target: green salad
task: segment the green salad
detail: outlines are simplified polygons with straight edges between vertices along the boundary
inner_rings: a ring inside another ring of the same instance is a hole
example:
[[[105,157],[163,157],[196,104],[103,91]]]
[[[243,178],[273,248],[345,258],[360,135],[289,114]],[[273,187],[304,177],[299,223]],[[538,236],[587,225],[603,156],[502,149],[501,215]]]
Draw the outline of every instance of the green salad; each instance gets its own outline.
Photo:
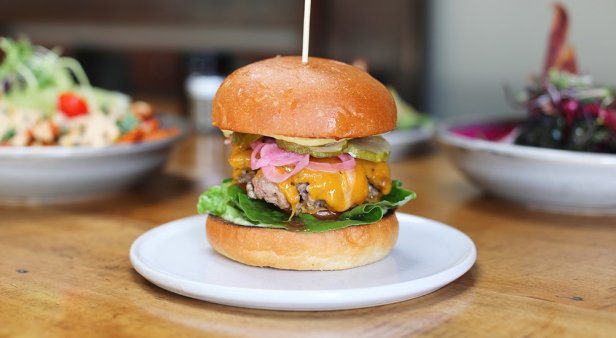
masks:
[[[117,143],[129,143],[166,137],[177,132],[161,129],[157,120],[153,118],[151,106],[144,102],[132,102],[130,97],[121,93],[93,87],[83,69],[77,60],[62,55],[58,49],[49,49],[33,44],[25,38],[15,40],[0,36],[0,146],[105,146]]]

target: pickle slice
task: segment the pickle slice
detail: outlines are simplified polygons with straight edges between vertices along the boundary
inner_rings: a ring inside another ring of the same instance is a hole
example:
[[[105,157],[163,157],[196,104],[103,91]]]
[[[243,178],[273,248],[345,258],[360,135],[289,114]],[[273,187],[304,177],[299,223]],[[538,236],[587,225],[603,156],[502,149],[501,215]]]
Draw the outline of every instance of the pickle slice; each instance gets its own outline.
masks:
[[[353,157],[374,162],[386,162],[391,151],[391,146],[382,136],[372,136],[370,137],[359,138],[350,140],[347,145],[345,151],[353,156]]]
[[[348,141],[344,140],[320,146],[314,146],[310,147],[279,139],[276,139],[276,142],[279,147],[285,150],[304,155],[308,154],[314,157],[321,158],[331,157],[339,155],[345,152],[345,147]]]
[[[299,145],[310,147],[318,147],[334,143],[338,142],[336,139],[318,138],[309,138],[291,137],[279,135],[265,135],[275,139],[293,143]]]
[[[349,140],[343,140],[320,146],[307,146],[298,144],[276,138],[276,142],[279,147],[285,150],[300,154],[308,154],[314,157],[321,158],[331,157],[339,155],[343,153],[348,153],[357,158],[375,162],[386,162],[391,151],[391,145],[384,139],[380,135]]]
[[[240,145],[249,144],[257,140],[262,137],[262,135],[245,133],[234,133],[231,135],[232,139],[232,143],[235,144]]]

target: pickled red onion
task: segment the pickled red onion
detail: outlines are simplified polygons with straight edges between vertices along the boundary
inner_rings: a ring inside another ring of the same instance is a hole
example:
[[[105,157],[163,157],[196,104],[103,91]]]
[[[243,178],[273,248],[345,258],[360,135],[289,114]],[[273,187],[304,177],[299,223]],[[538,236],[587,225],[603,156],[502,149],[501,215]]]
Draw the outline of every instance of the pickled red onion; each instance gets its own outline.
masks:
[[[310,155],[303,155],[283,150],[271,139],[263,139],[251,143],[252,150],[251,157],[251,170],[262,169],[263,173],[268,180],[275,183],[283,182],[303,169],[307,167],[314,170],[329,172],[336,172],[354,168],[356,164],[354,158],[347,154],[342,154],[337,157],[343,162],[333,164],[310,161]],[[294,165],[293,170],[282,172],[275,167],[286,166],[290,166]]]
[[[347,170],[355,168],[356,163],[354,158],[348,154],[342,154],[337,157],[343,162],[333,164],[329,163],[324,163],[320,162],[310,161],[306,168],[320,171],[331,172],[335,172]]]
[[[258,169],[257,164],[258,159],[256,157],[259,153],[261,149],[265,144],[266,143],[260,142],[254,142],[252,143],[251,144],[251,148],[252,146],[253,150],[251,154],[251,169],[254,170]]]
[[[291,164],[298,162],[308,155],[302,155],[280,149],[275,143],[267,144],[262,147],[260,151],[260,158],[257,162],[256,166],[259,168],[265,166],[265,165],[280,166]]]
[[[260,140],[252,143],[251,146],[253,150],[251,154],[251,169],[253,170],[262,169],[263,173],[267,179],[275,183],[279,183],[284,181],[293,175],[305,168],[309,161],[309,155],[302,155],[280,149],[272,140],[265,139],[265,142]],[[281,172],[275,167],[293,165],[295,167],[289,172]]]
[[[294,168],[289,172],[280,172],[275,166],[269,165],[262,168],[263,173],[267,179],[275,183],[279,183],[286,180],[300,171],[305,168],[309,161],[309,155],[304,155],[300,161],[296,163]]]

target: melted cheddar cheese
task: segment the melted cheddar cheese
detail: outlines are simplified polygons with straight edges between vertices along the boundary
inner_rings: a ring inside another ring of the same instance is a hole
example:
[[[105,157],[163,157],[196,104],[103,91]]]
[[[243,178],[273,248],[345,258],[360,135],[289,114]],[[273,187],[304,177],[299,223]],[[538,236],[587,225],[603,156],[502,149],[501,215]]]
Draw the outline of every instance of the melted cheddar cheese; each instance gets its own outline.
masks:
[[[353,206],[364,203],[368,198],[368,184],[371,183],[380,190],[382,195],[388,194],[391,190],[390,170],[386,162],[373,162],[357,159],[355,169],[336,172],[325,172],[306,168],[282,182],[278,183],[278,187],[292,207],[294,212],[300,200],[300,196],[296,186],[301,183],[309,184],[308,192],[310,197],[315,200],[324,200],[332,211],[341,212],[348,210]],[[234,145],[229,161],[233,169],[233,178],[236,179],[245,170],[250,170],[250,149],[243,149]],[[317,159],[313,158],[310,160],[332,163],[340,162],[338,158]],[[282,166],[279,170],[286,170]]]
[[[235,182],[238,178],[244,170],[251,170],[251,155],[252,151],[250,147],[233,145],[231,153],[228,159],[228,162],[232,168],[232,177]]]

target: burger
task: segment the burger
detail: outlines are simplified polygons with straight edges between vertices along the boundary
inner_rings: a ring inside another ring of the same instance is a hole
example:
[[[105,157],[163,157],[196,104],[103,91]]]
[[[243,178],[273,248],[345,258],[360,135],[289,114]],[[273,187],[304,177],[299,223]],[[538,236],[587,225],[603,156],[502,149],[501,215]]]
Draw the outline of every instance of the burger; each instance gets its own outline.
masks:
[[[248,265],[293,270],[336,270],[352,268],[375,262],[388,255],[397,241],[398,227],[395,209],[415,198],[415,193],[401,188],[401,182],[391,179],[387,161],[391,148],[382,135],[396,126],[396,106],[388,89],[361,69],[341,62],[313,57],[306,63],[302,63],[301,58],[280,56],[253,63],[238,69],[224,80],[214,98],[212,110],[213,125],[222,130],[231,149],[228,161],[232,170],[232,177],[209,189],[200,196],[197,207],[199,212],[209,214],[206,221],[207,239],[215,251],[231,259]]]

